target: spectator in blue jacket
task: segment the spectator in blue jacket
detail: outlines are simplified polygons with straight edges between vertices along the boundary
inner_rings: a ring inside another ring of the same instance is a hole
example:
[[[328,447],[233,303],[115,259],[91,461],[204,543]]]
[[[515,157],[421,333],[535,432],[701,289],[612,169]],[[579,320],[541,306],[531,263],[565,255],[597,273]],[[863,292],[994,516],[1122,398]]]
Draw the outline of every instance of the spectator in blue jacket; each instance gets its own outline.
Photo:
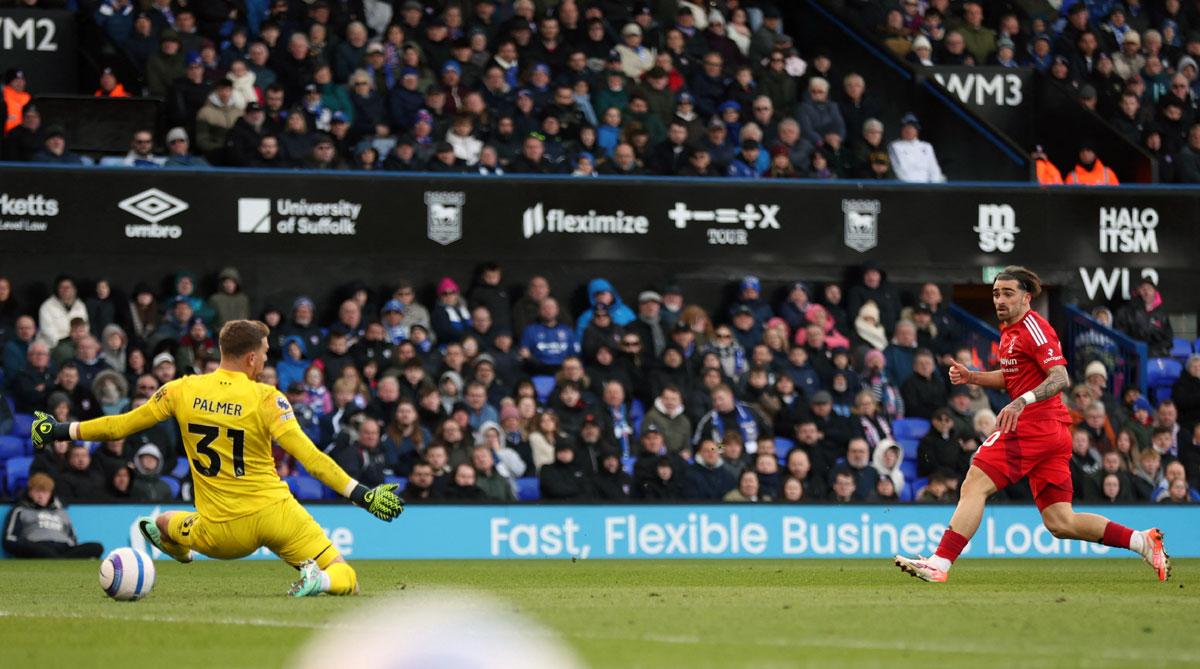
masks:
[[[438,302],[431,308],[431,315],[432,327],[440,345],[459,341],[469,331],[472,324],[472,318],[466,300],[461,296],[458,284],[449,277],[443,277],[437,286]]]
[[[748,308],[758,324],[763,324],[772,319],[775,315],[771,307],[762,297],[762,288],[760,279],[753,275],[746,275],[742,280],[739,286],[739,293],[737,299],[730,309],[730,315],[734,314],[740,306],[744,306]]]
[[[831,132],[836,133],[843,141],[846,136],[845,122],[837,105],[829,99],[830,84],[822,77],[813,77],[809,82],[808,98],[799,105],[798,115],[803,137],[815,145],[820,145],[825,135]]]
[[[636,314],[631,308],[624,304],[620,296],[610,282],[603,278],[595,278],[588,283],[588,294],[590,305],[594,308],[599,303],[605,304],[614,324],[623,327],[636,320]],[[582,339],[582,334],[591,321],[593,308],[590,308],[581,314],[576,325],[576,335],[578,339]]]
[[[304,341],[298,334],[285,337],[281,345],[283,357],[276,366],[278,385],[279,389],[286,389],[293,383],[302,382],[306,370],[311,365],[311,361],[307,359],[307,349]]]
[[[540,303],[538,313],[538,322],[526,326],[521,337],[520,357],[526,361],[526,366],[531,374],[554,374],[566,358],[580,353],[579,341],[573,329],[559,320],[560,312],[557,300],[548,296]]]
[[[757,178],[761,176],[756,166],[758,160],[760,149],[759,143],[752,139],[746,139],[741,142],[741,150],[730,163],[727,172],[728,176],[742,178]]]
[[[402,70],[400,85],[392,89],[388,97],[388,110],[391,123],[395,129],[408,130],[415,123],[416,113],[425,105],[425,96],[418,88],[420,73],[416,68],[407,67]]]
[[[702,68],[692,76],[688,87],[691,93],[695,97],[697,110],[702,117],[710,117],[716,113],[718,105],[725,99],[725,93],[729,86],[731,80],[724,75],[722,70],[724,61],[721,55],[716,52],[709,52],[703,57]]]
[[[95,10],[94,19],[96,23],[115,44],[123,44],[132,36],[135,14],[133,5],[130,0],[106,0]]]
[[[706,501],[719,501],[731,490],[735,488],[737,483],[733,476],[725,466],[716,442],[710,439],[704,439],[697,448],[695,462],[687,467],[684,484],[684,498],[689,500]]]

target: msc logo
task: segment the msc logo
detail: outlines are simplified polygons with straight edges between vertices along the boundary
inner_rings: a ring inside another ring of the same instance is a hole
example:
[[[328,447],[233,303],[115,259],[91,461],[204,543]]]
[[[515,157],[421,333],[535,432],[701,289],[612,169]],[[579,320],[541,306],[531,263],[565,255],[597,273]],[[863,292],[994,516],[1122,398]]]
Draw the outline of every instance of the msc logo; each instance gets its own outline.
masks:
[[[979,204],[978,209],[978,223],[973,229],[979,236],[979,249],[986,253],[998,252],[1007,253],[1013,251],[1015,244],[1015,237],[1020,231],[1015,222],[1015,213],[1013,207],[1007,204]]]
[[[271,228],[271,200],[267,198],[238,198],[238,232],[243,233],[269,233]]]

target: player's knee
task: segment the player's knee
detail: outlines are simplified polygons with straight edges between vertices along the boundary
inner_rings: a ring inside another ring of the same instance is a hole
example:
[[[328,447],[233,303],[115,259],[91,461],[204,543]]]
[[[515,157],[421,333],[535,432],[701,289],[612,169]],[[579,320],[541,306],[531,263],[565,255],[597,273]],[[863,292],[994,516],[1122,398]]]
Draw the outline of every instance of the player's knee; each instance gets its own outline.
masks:
[[[330,579],[330,587],[329,594],[338,595],[350,595],[357,594],[359,590],[356,572],[349,564],[343,561],[337,561],[324,569]]]
[[[1074,534],[1072,524],[1069,519],[1058,516],[1044,518],[1044,524],[1047,529],[1055,538],[1062,539],[1069,539],[1074,538]]]

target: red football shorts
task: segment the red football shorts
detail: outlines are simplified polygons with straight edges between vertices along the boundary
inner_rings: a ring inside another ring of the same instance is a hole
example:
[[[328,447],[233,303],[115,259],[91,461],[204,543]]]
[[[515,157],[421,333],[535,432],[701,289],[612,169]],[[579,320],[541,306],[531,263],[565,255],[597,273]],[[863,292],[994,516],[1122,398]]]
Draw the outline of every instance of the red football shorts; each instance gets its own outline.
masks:
[[[1072,440],[1069,425],[1058,421],[1019,421],[1016,432],[995,432],[982,443],[971,462],[985,472],[999,489],[1004,489],[1027,475],[1037,508],[1041,510],[1052,504],[1072,501],[1073,487],[1069,465],[1072,449]]]

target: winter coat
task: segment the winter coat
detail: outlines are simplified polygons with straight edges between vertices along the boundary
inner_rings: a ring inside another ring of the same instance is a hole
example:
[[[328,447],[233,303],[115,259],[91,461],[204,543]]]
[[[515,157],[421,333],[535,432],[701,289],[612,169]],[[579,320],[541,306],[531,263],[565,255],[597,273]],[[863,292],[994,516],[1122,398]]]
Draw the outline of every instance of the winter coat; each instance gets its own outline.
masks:
[[[890,439],[884,439],[877,445],[872,456],[872,465],[881,477],[888,477],[892,479],[896,492],[903,490],[905,483],[905,477],[901,467],[904,457],[903,451],[897,443]],[[884,464],[884,454],[890,449],[897,449],[899,456],[895,466],[889,470]]]
[[[541,468],[539,475],[539,486],[542,499],[549,500],[564,500],[583,501],[591,498],[591,483],[584,473],[583,469],[573,462],[568,464],[555,461]]]
[[[212,93],[196,115],[196,146],[204,153],[221,149],[225,144],[226,135],[245,111],[236,105],[232,96],[227,103],[222,103],[216,93]]]
[[[588,283],[588,296],[591,307],[580,315],[576,323],[576,330],[577,338],[582,339],[583,332],[591,321],[593,309],[596,303],[596,295],[601,292],[609,292],[613,297],[613,303],[608,306],[608,310],[612,318],[613,323],[619,326],[625,326],[637,318],[635,312],[623,302],[619,294],[609,281],[603,278],[595,278]]]
[[[3,542],[5,550],[12,554],[16,545],[24,543],[49,543],[73,546],[78,542],[68,513],[62,502],[55,495],[46,507],[40,507],[35,504],[26,491],[12,508],[5,520]]]
[[[656,399],[652,408],[646,415],[639,428],[639,434],[644,433],[648,426],[654,425],[663,436],[665,446],[670,452],[678,453],[691,447],[692,425],[682,405],[673,412],[667,411],[660,399]]]
[[[798,110],[797,117],[801,126],[802,136],[815,145],[823,143],[825,135],[832,132],[844,139],[846,135],[846,127],[837,104],[829,100],[822,102],[815,102],[810,99],[801,103]]]
[[[696,462],[687,467],[683,489],[684,497],[689,500],[708,501],[720,500],[731,490],[736,488],[737,483],[726,468],[720,464],[714,468],[710,468],[701,462]]]

